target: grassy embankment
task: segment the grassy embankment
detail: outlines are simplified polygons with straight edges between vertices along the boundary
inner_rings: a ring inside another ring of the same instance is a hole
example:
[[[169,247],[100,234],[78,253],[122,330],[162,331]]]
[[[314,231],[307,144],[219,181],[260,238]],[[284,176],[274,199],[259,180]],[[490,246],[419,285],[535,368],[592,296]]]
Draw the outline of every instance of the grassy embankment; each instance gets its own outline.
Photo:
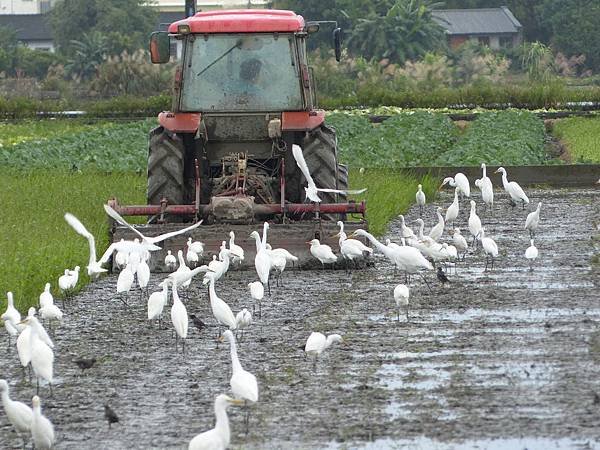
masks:
[[[600,117],[588,118],[574,117],[559,120],[555,122],[553,130],[554,135],[563,141],[567,146],[570,157],[574,163],[600,163]]]

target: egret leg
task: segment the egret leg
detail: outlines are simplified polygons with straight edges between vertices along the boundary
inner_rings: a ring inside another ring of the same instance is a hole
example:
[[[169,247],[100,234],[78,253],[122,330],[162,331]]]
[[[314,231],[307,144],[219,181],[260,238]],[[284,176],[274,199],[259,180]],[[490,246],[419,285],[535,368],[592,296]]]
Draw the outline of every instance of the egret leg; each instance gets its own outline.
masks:
[[[406,307],[406,318],[408,324],[409,321],[409,304],[407,304]]]
[[[400,321],[400,309],[398,306],[397,313],[397,320],[399,324]]]
[[[433,292],[430,285],[423,274],[419,274],[425,283],[428,288],[431,294]]]
[[[487,271],[488,265],[488,256],[486,253],[486,262],[484,271]]]

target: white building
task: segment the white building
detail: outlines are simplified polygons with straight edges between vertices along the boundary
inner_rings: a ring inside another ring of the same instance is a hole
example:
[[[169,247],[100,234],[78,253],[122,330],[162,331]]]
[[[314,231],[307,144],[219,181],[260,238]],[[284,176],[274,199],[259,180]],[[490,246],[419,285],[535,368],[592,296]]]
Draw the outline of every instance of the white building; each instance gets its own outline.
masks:
[[[197,5],[196,7],[198,11],[202,10],[203,11],[217,9],[233,9],[256,8],[264,8],[268,6],[272,3],[272,0],[197,0]],[[161,11],[177,12],[184,10],[185,0],[154,0],[151,4],[157,7]]]
[[[0,15],[13,15],[36,14],[43,14],[47,12],[51,9],[54,0],[0,0]]]

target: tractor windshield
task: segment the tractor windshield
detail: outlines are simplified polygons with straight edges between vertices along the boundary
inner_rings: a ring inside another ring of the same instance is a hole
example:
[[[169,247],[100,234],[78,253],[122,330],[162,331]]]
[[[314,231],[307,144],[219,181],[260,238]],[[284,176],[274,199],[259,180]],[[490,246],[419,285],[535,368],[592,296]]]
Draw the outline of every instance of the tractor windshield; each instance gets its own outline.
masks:
[[[268,111],[303,110],[303,105],[298,66],[293,35],[251,34],[226,35],[220,34],[198,35],[188,42],[184,65],[184,78],[181,101],[181,111]]]

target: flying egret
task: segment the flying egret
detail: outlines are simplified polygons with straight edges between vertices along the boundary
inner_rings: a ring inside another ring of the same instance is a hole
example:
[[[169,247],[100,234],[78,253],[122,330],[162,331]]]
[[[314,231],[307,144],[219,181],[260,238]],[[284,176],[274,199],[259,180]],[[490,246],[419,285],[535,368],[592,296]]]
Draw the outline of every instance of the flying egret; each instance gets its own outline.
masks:
[[[241,264],[244,259],[244,251],[242,247],[236,244],[235,243],[235,233],[231,230],[229,234],[230,238],[229,243],[229,248],[232,252],[233,256],[232,262],[234,263],[238,262]]]
[[[33,417],[33,410],[27,405],[18,401],[11,400],[9,396],[9,386],[6,380],[0,378],[0,393],[2,397],[2,402],[4,410],[9,421],[23,441],[23,448],[25,448],[27,440],[26,438],[31,432],[31,428]]]
[[[318,192],[335,193],[348,195],[349,194],[359,194],[363,193],[368,189],[354,190],[345,190],[321,188],[317,188],[315,183],[311,175],[307,164],[304,158],[302,150],[300,146],[293,144],[292,147],[292,153],[298,167],[299,167],[307,182],[307,187],[305,188],[306,198],[313,202],[321,202],[321,200],[318,196]]]
[[[528,214],[525,224],[525,229],[529,231],[531,240],[533,239],[537,230],[539,224],[541,207],[542,207],[542,203],[540,201],[537,206],[536,210]]]
[[[147,310],[148,320],[153,320],[158,319],[160,323],[160,320],[164,307],[167,303],[168,295],[168,284],[165,280],[158,285],[163,287],[161,291],[153,292],[149,297],[147,303]]]
[[[143,254],[145,260],[148,252],[162,249],[155,244],[144,241],[140,241],[137,237],[133,241],[123,240],[110,244],[99,261],[100,264],[105,264],[116,250],[117,254],[120,252],[127,255],[126,264],[135,264],[130,260],[135,256],[139,262]]]
[[[259,304],[259,319],[261,316],[261,301],[264,296],[264,287],[263,283],[259,281],[255,281],[247,284],[250,289],[250,293],[253,300]],[[253,306],[253,313],[254,311],[254,304]]]
[[[51,286],[50,282],[45,284],[44,292],[41,293],[39,297],[39,306],[41,307],[48,306],[54,304],[54,300],[52,295],[50,291]]]
[[[422,190],[422,185],[418,183],[418,190],[415,197],[416,197],[416,201],[419,206],[420,214],[421,217],[422,215],[423,209],[426,203],[426,197],[423,191]]]
[[[41,403],[40,399],[37,395],[32,398],[32,406],[33,411],[31,427],[31,433],[34,445],[37,450],[50,450],[55,442],[55,435],[53,426],[49,419],[42,414],[41,409]]]
[[[189,322],[187,310],[185,306],[181,301],[177,292],[177,286],[173,285],[172,290],[173,300],[173,304],[171,308],[171,318],[173,326],[176,332],[176,352],[179,336],[182,340],[182,352],[185,353],[185,340],[187,336]]]
[[[435,226],[434,225],[430,231],[429,235],[433,240],[437,242],[441,237],[443,233],[445,224],[444,219],[444,218],[441,214],[442,209],[441,207],[437,207],[436,209],[436,213],[438,218],[438,222]]]
[[[165,268],[166,266],[167,270],[172,271],[177,267],[177,261],[176,257],[172,254],[171,250],[168,250],[164,260]]]
[[[446,184],[449,184],[451,187],[458,188],[460,194],[461,192],[465,197],[470,197],[470,185],[468,179],[464,174],[459,172],[453,177],[446,177],[441,184],[440,189]]]
[[[401,307],[406,307],[406,319],[408,323],[409,317],[409,298],[410,294],[408,286],[402,284],[398,284],[394,289],[393,294],[394,298],[397,308],[397,315],[398,323],[400,320],[400,311]]]
[[[482,229],[482,224],[480,219],[476,211],[476,205],[475,201],[471,200],[470,203],[471,206],[470,213],[468,220],[468,227],[470,232],[473,237],[473,242],[476,248],[477,246],[477,240],[480,233]]]
[[[205,432],[196,435],[189,443],[188,450],[224,450],[228,448],[230,443],[230,431],[229,422],[226,410],[230,404],[237,405],[241,405],[244,403],[240,400],[234,399],[224,394],[220,394],[215,398],[214,407],[216,422],[214,428]]]
[[[306,242],[311,245],[310,249],[310,253],[317,259],[321,262],[323,269],[325,269],[325,264],[332,264],[337,261],[337,257],[333,252],[330,246],[325,244],[321,244],[318,239],[313,239],[313,240]]]
[[[207,273],[202,284],[209,284],[209,294],[211,309],[214,316],[218,323],[230,328],[232,330],[236,329],[237,325],[235,317],[231,309],[228,304],[217,296],[215,289],[215,278],[213,272],[207,272]]]
[[[87,239],[89,247],[89,258],[87,268],[88,276],[92,279],[96,279],[103,273],[107,272],[107,269],[102,268],[100,263],[97,259],[95,241],[94,237],[79,220],[77,217],[70,213],[66,213],[64,217],[68,224],[79,234]]]
[[[524,210],[525,205],[529,204],[529,200],[527,196],[519,184],[513,181],[512,182],[508,182],[506,170],[502,166],[495,171],[495,173],[502,173],[502,180],[504,189],[510,196],[513,203],[521,202]]]
[[[538,257],[538,250],[536,246],[534,244],[534,239],[530,239],[530,247],[527,248],[525,252],[525,257],[528,261],[530,266],[530,271],[533,271],[533,265],[535,261]]]
[[[459,211],[458,188],[455,188],[454,196],[454,200],[448,208],[445,215],[445,223],[450,223],[454,224],[454,221],[458,218]],[[442,226],[442,232],[443,230],[443,224]],[[431,232],[430,235],[431,237]]]
[[[453,237],[452,241],[454,246],[456,247],[457,251],[463,254],[463,261],[466,254],[466,253],[468,249],[468,244],[466,240],[462,235],[460,230],[459,228],[455,228],[454,230]]]
[[[344,343],[342,336],[338,334],[333,334],[326,336],[319,332],[312,332],[308,338],[306,342],[304,352],[309,356],[314,356],[314,361],[313,363],[316,368],[316,363],[318,356],[320,356],[322,352],[329,348],[333,343],[337,342]]]
[[[244,307],[241,311],[236,314],[236,329],[241,330],[242,334],[241,337],[243,338],[244,333],[244,329],[248,327],[252,324],[252,314]]]
[[[123,219],[113,208],[106,204],[105,203],[104,208],[107,214],[120,224],[129,228],[141,238],[144,243],[155,245],[167,239],[190,231],[197,228],[202,224],[203,220],[183,229],[167,233],[157,236],[152,237],[148,237],[144,235],[138,230]]]
[[[493,269],[494,263],[494,258],[498,257],[498,248],[496,242],[491,238],[485,236],[485,230],[482,226],[480,233],[480,240],[484,251],[486,255],[486,262],[485,271],[487,271],[488,263],[488,258],[491,258],[491,269]]]

